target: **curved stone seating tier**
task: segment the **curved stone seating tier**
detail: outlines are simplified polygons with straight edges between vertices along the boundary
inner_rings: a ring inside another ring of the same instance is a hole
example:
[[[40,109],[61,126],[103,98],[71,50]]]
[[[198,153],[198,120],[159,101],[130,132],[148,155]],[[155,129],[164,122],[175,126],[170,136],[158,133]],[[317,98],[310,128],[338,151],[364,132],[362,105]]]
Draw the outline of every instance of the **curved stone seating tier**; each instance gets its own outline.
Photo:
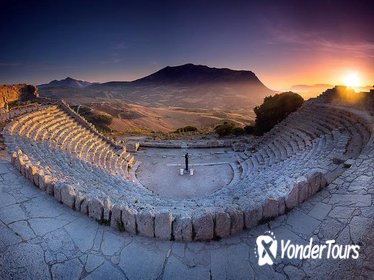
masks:
[[[31,104],[30,104],[22,106],[12,109],[7,112],[1,113],[0,116],[0,122],[4,122],[10,119],[12,119],[28,113],[31,113],[35,111],[39,110],[40,106],[41,105],[33,103]]]
[[[22,136],[32,141],[37,142],[41,141],[47,143],[52,147],[68,151],[78,157],[88,161],[101,167],[106,168],[110,171],[117,171],[123,168],[127,169],[127,167],[133,163],[134,159],[128,153],[124,154],[115,152],[107,142],[86,128],[76,123],[75,119],[68,115],[57,106],[50,106],[40,111],[22,117],[9,126],[9,134]],[[122,158],[128,163],[123,164]],[[121,174],[126,172],[119,171]]]
[[[201,198],[189,199],[176,199],[161,197],[139,184],[127,179],[126,169],[130,155],[125,151],[117,152],[109,142],[103,140],[96,134],[91,134],[89,129],[80,125],[75,119],[52,106],[31,114],[25,115],[7,126],[4,133],[5,142],[12,153],[12,161],[16,168],[42,190],[52,195],[59,201],[97,220],[110,222],[111,226],[123,228],[128,232],[161,239],[184,240],[207,240],[232,235],[282,214],[306,200],[344,171],[343,162],[358,155],[370,137],[371,131],[365,120],[354,114],[337,108],[315,105],[306,103],[300,110],[294,113],[268,133],[259,139],[244,152],[240,153],[241,177],[227,187]],[[317,121],[312,116],[318,116]],[[32,121],[35,117],[37,124]]]

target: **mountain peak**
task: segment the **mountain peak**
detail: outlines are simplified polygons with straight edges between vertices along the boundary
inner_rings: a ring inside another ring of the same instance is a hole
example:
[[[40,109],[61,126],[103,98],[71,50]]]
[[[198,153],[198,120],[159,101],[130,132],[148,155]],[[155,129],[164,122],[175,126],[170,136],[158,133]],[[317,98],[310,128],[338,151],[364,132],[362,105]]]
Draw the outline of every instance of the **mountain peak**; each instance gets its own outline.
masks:
[[[263,85],[253,72],[246,70],[233,70],[226,68],[216,68],[203,65],[197,65],[190,63],[177,66],[168,66],[150,75],[133,82],[136,83],[148,83],[189,84],[212,83],[223,82],[250,83],[259,85]]]
[[[56,87],[69,88],[84,88],[92,84],[91,82],[84,81],[75,79],[68,76],[64,79],[60,80],[54,80],[47,84],[43,84],[38,86],[40,88]]]

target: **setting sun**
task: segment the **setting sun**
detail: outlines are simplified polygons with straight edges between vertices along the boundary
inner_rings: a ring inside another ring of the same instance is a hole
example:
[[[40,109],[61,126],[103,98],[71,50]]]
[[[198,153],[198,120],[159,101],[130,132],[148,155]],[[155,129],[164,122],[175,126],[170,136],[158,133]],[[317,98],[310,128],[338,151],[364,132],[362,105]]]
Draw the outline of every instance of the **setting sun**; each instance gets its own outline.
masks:
[[[357,72],[351,72],[347,74],[346,75],[343,80],[344,85],[345,85],[352,88],[358,88],[356,87],[360,86],[360,78]]]

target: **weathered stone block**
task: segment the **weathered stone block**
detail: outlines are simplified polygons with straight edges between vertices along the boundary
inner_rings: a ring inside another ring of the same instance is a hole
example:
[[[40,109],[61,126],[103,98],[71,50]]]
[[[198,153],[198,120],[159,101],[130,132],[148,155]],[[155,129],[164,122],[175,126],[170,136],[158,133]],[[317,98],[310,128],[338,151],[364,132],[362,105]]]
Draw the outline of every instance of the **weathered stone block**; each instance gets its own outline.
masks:
[[[53,179],[50,175],[46,175],[42,178],[44,178],[44,184],[46,188],[46,190],[45,188],[46,192],[50,195],[53,195],[54,193],[54,183]]]
[[[299,204],[306,200],[308,197],[308,193],[309,185],[307,180],[306,177],[302,176],[303,177],[298,178],[297,182],[298,194],[298,200]]]
[[[122,211],[122,221],[124,225],[125,231],[126,231],[132,234],[136,234],[137,232],[137,227],[136,220],[137,210],[132,208],[130,208],[127,206],[125,206]]]
[[[27,178],[28,168],[29,170],[29,165],[30,164],[26,163],[22,165],[21,166],[21,174],[25,177]]]
[[[285,201],[284,197],[280,197],[279,199],[278,197],[278,214],[279,216],[285,214],[286,207],[285,205]]]
[[[122,206],[118,204],[114,204],[112,208],[111,221],[110,225],[114,228],[117,228],[117,223],[122,223]]]
[[[278,206],[279,204],[277,199],[272,198],[268,198],[265,202],[263,206],[263,218],[269,218],[276,217],[278,214]]]
[[[39,187],[40,183],[39,182],[39,170],[37,170],[37,171],[33,176],[33,183],[37,186]]]
[[[185,217],[179,217],[173,221],[173,231],[174,239],[180,241],[192,241],[193,236],[192,231],[192,221],[191,217]]]
[[[16,169],[20,172],[21,172],[21,162],[24,164],[23,158],[22,160],[19,154],[18,157],[16,159],[14,164]]]
[[[89,200],[86,196],[85,198],[82,202],[80,208],[80,212],[87,215],[88,213],[88,206],[90,199]]]
[[[257,225],[260,220],[262,219],[262,216],[263,210],[261,206],[254,209],[249,209],[245,211],[244,212],[244,216],[245,226],[248,230],[249,229]]]
[[[85,199],[85,195],[81,192],[77,192],[75,199],[75,210],[80,212],[81,210],[81,206],[83,202]]]
[[[195,234],[195,240],[209,240],[213,239],[214,233],[214,223],[212,213],[206,212],[199,212],[201,213],[196,213],[193,217],[193,230]]]
[[[89,217],[99,221],[101,221],[103,217],[103,209],[104,205],[102,200],[96,197],[89,201],[88,206],[88,211]]]
[[[172,227],[172,220],[173,222],[172,216],[170,212],[156,212],[155,215],[155,237],[161,239],[165,240],[169,240],[171,239]]]
[[[149,237],[154,237],[154,214],[152,211],[148,210],[144,210],[142,211],[136,215],[136,219],[137,229],[139,233],[140,234]]]
[[[291,185],[291,189],[287,197],[286,196],[285,204],[287,209],[289,210],[297,206],[298,204],[298,198],[299,190],[297,186],[297,184],[296,184],[292,186]]]
[[[40,169],[36,175],[37,176],[38,176],[37,182],[38,180],[38,186],[40,190],[45,191],[46,188],[44,180],[44,171]]]
[[[28,172],[27,176],[28,174],[28,179],[32,182],[34,183],[34,177],[38,170],[36,166],[30,165],[29,168]]]
[[[325,176],[325,174],[321,173],[320,174],[320,189],[321,189],[325,188],[328,184],[328,182]]]
[[[103,218],[106,221],[110,221],[110,217],[112,208],[112,203],[110,199],[109,198],[105,198],[107,199],[104,199],[104,203]]]
[[[229,214],[225,212],[217,212],[215,215],[215,235],[220,238],[222,238],[230,235],[231,223],[231,219]]]
[[[53,196],[54,194],[55,199],[59,201],[60,203],[61,201],[61,190],[64,186],[64,184],[59,182],[55,184],[54,187]]]
[[[13,152],[11,158],[11,162],[14,167],[16,162],[17,160],[17,156],[18,158],[17,152]]]
[[[71,185],[64,184],[60,191],[61,193],[61,200],[64,204],[73,209],[75,205],[75,201],[76,193],[74,189]]]
[[[231,235],[236,234],[242,231],[244,227],[244,219],[243,212],[237,209],[231,209],[231,208],[226,210],[230,216],[231,221],[231,225],[230,232]]]
[[[312,174],[308,177],[307,177],[309,184],[308,192],[308,196],[310,197],[318,191],[320,187],[320,173],[317,172]]]

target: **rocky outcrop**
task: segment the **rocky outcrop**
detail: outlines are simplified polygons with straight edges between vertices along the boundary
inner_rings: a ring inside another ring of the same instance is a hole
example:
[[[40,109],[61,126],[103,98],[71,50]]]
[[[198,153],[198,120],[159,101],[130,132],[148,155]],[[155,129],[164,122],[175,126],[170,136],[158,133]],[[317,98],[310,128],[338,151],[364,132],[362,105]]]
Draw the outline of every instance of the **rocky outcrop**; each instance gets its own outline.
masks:
[[[16,101],[24,101],[31,100],[37,97],[38,97],[38,92],[36,87],[32,85],[22,84],[18,84],[14,85],[0,85],[0,108],[4,108],[5,104]]]

